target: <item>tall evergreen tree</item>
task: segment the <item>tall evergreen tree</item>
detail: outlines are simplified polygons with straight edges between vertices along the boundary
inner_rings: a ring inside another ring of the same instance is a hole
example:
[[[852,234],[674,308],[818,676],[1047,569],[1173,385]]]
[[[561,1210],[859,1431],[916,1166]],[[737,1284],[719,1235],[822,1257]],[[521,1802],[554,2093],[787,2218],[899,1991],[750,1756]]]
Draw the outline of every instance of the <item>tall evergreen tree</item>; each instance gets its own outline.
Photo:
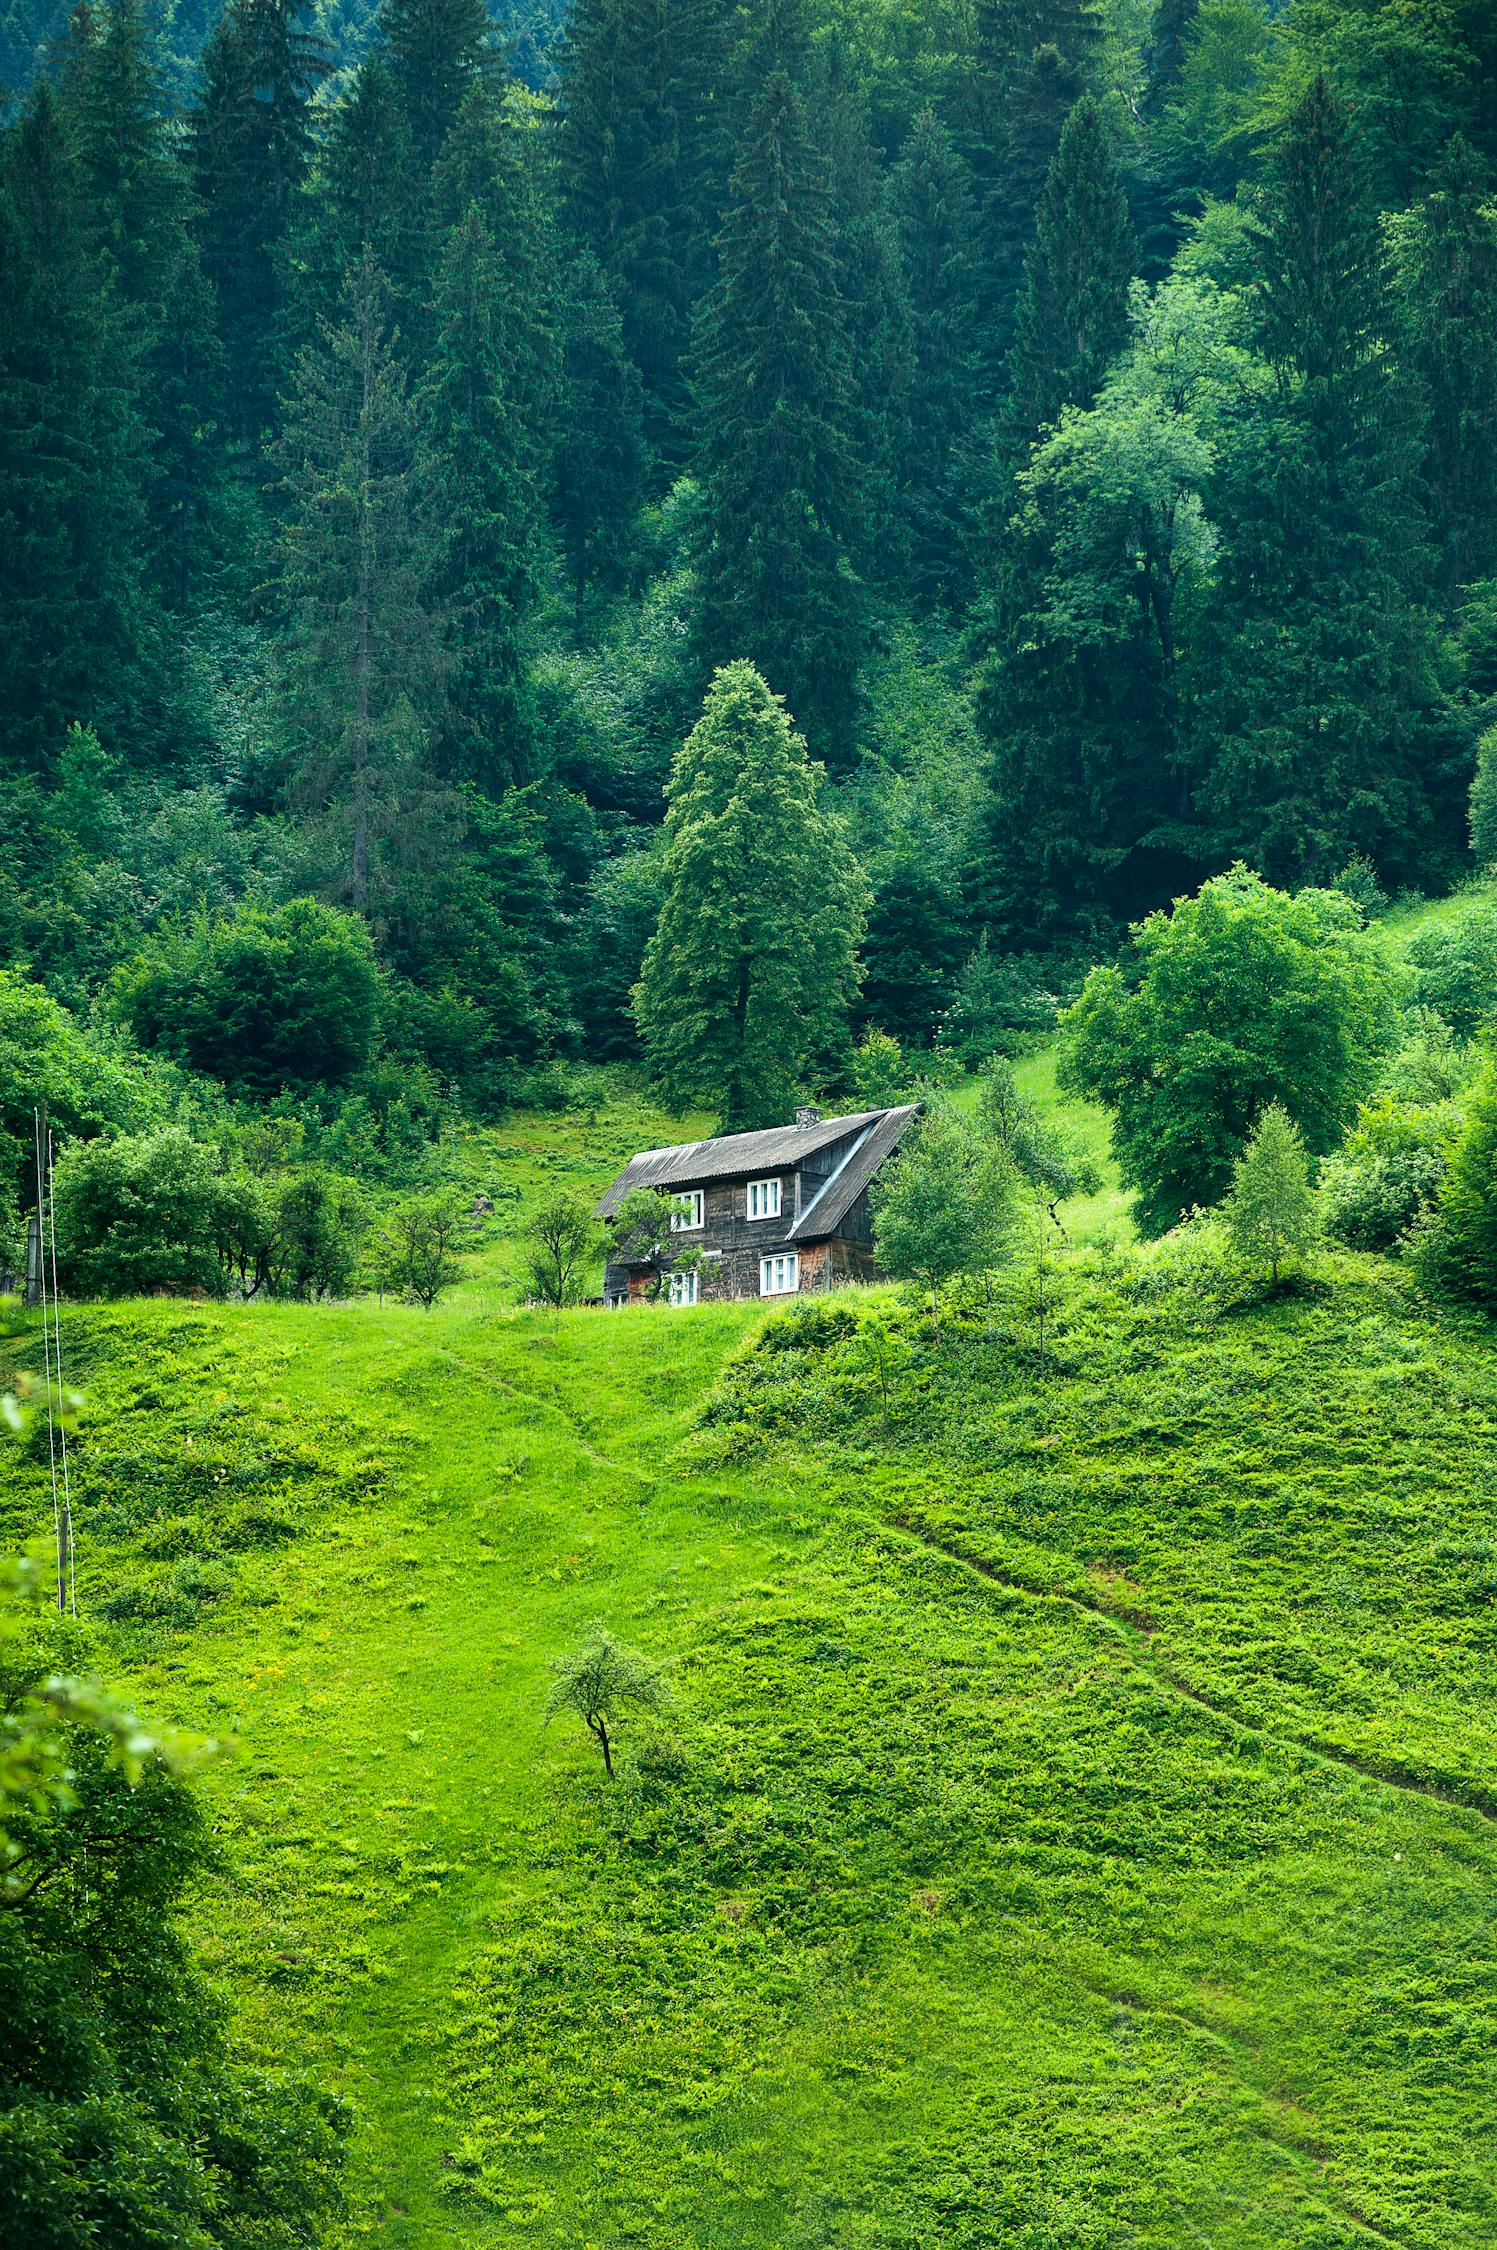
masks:
[[[641,426],[641,382],[625,348],[619,311],[596,259],[586,250],[574,261],[563,302],[560,434],[555,453],[553,506],[573,592],[575,623],[580,639],[587,588],[599,578],[618,578],[628,555],[642,491],[645,460]]]
[[[963,470],[981,390],[977,212],[971,172],[932,110],[920,114],[889,186],[889,204],[897,229],[911,316],[912,366],[908,392],[907,457],[902,486],[914,584],[926,599],[952,598],[962,581]]]
[[[1422,378],[1428,413],[1427,470],[1447,603],[1460,586],[1497,569],[1497,200],[1488,174],[1465,139],[1454,139],[1425,197],[1389,222],[1392,275],[1405,355]]]
[[[299,27],[305,0],[230,0],[204,49],[200,95],[192,126],[193,159],[201,210],[200,230],[205,270],[216,294],[227,369],[227,407],[231,427],[240,438],[256,439],[271,422],[283,368],[282,333],[285,303],[282,245],[296,190],[306,174],[312,146],[311,98],[327,66],[321,44]]]
[[[705,496],[704,602],[707,648],[715,661],[743,654],[757,664],[819,748],[837,752],[850,738],[859,643],[859,594],[850,559],[861,539],[860,475],[848,428],[849,354],[830,217],[826,163],[808,128],[802,99],[785,73],[776,71],[763,86],[731,184],[727,214],[718,243],[720,276],[703,309],[699,329],[699,467]]]
[[[1016,455],[1068,405],[1089,405],[1127,335],[1128,297],[1135,249],[1127,207],[1106,121],[1097,103],[1089,96],[1078,101],[1067,120],[1037,208],[1034,242],[1026,259],[1009,370],[1005,420],[1007,441]]]
[[[749,663],[737,662],[717,672],[700,720],[672,768],[663,852],[665,899],[635,993],[636,1013],[652,1069],[671,1101],[713,1105],[727,1129],[783,1123],[806,1079],[835,1066],[847,1037],[847,1014],[857,988],[856,950],[864,911],[864,883],[836,817],[822,805],[818,773],[779,699]]]
[[[690,407],[683,365],[690,351],[692,312],[711,282],[713,238],[726,168],[722,111],[727,51],[723,0],[577,0],[570,17],[561,55],[560,167],[574,232],[596,257],[619,305],[626,343],[641,376],[647,437],[667,469],[681,465],[690,449]]]
[[[385,0],[379,19],[379,43],[407,121],[413,153],[423,175],[431,172],[470,87],[491,62],[490,23],[484,0]]]
[[[387,280],[401,333],[408,341],[426,290],[426,247],[423,209],[406,115],[386,62],[374,56],[362,63],[345,96],[332,107],[315,163],[299,196],[287,257],[292,301],[288,329],[298,351],[315,338],[319,320],[336,301],[344,277],[368,249]]]
[[[346,280],[338,321],[324,323],[317,342],[300,356],[279,453],[286,510],[281,559],[291,638],[291,726],[299,746],[298,793],[327,830],[338,890],[358,909],[383,916],[428,799],[422,764],[426,723],[436,700],[440,630],[424,596],[433,574],[433,539],[424,487],[416,475],[417,423],[388,324],[388,287],[367,249]]]
[[[60,83],[60,109],[78,166],[86,226],[134,336],[151,436],[148,482],[151,558],[156,589],[185,608],[222,466],[218,441],[223,371],[213,303],[191,228],[191,188],[167,121],[165,99],[140,0],[104,0],[99,8],[79,7],[73,17]]]
[[[1375,215],[1367,203],[1348,109],[1321,78],[1310,87],[1276,147],[1258,245],[1257,330],[1278,385],[1265,418],[1248,418],[1219,465],[1215,494],[1224,532],[1215,754],[1207,788],[1224,850],[1252,848],[1264,867],[1288,877],[1332,879],[1355,848],[1410,880],[1427,871],[1442,834],[1451,850],[1463,842],[1465,777],[1461,747],[1441,738],[1431,653],[1419,603],[1427,575],[1427,545],[1416,480],[1421,434],[1417,399],[1384,346],[1390,320]]]
[[[141,648],[148,624],[141,583],[148,440],[140,409],[137,333],[121,309],[104,261],[91,246],[81,190],[55,96],[44,84],[0,146],[0,502],[0,704],[12,753],[38,766],[60,749],[69,722],[85,711],[115,740],[128,736],[139,717]]]

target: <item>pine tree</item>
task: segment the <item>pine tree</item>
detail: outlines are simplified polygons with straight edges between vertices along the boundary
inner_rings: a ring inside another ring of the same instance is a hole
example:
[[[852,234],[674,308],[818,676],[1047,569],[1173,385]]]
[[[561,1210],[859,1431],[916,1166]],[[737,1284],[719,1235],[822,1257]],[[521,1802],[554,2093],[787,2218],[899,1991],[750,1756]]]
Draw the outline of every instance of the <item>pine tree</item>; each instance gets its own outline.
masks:
[[[221,416],[223,370],[214,307],[191,228],[191,186],[178,157],[140,0],[106,0],[97,10],[82,6],[74,13],[60,81],[60,110],[79,172],[86,226],[134,335],[152,433],[148,483],[152,572],[158,590],[186,608],[201,540],[213,507],[222,468],[216,430]]]
[[[560,434],[555,453],[553,506],[573,591],[576,631],[580,640],[587,590],[599,578],[618,578],[628,555],[642,491],[645,456],[641,428],[641,393],[638,375],[625,349],[618,307],[592,253],[583,251],[574,263],[563,304]]]
[[[367,250],[346,280],[337,324],[328,322],[298,361],[285,430],[277,446],[287,513],[281,552],[283,588],[290,616],[291,726],[301,749],[298,794],[323,819],[339,869],[337,887],[357,909],[383,913],[428,798],[421,764],[425,721],[436,700],[440,628],[424,597],[433,574],[433,539],[416,474],[417,424],[388,324],[388,287]]]
[[[952,598],[962,582],[964,453],[969,444],[980,395],[980,347],[977,214],[971,172],[932,111],[917,117],[903,156],[889,183],[889,203],[897,228],[910,311],[913,362],[908,389],[907,465],[902,482],[914,583],[926,599]]]
[[[299,28],[304,0],[230,0],[204,49],[200,98],[192,123],[193,162],[201,208],[200,233],[205,271],[216,296],[228,375],[227,402],[231,427],[240,438],[255,439],[272,421],[283,367],[282,328],[285,308],[282,244],[297,189],[307,172],[312,144],[311,98],[327,66],[322,45]]]
[[[346,95],[330,111],[325,136],[297,204],[287,255],[292,303],[287,329],[298,352],[316,337],[319,320],[336,301],[344,277],[368,249],[388,281],[398,325],[407,342],[419,314],[427,283],[424,213],[405,112],[386,63],[371,56],[357,71]]]
[[[714,660],[746,655],[786,699],[817,747],[836,752],[850,737],[859,644],[859,592],[849,558],[860,542],[860,476],[848,429],[849,357],[829,212],[826,164],[808,130],[802,100],[784,73],[775,72],[763,88],[731,183],[728,210],[718,244],[720,276],[702,311],[699,329],[699,461],[706,520],[703,584],[707,648]]]
[[[720,0],[576,0],[561,50],[560,170],[573,232],[594,254],[619,305],[626,346],[641,376],[647,442],[666,468],[679,467],[689,453],[692,420],[683,364],[690,352],[692,313],[712,279],[713,236],[726,168],[722,120],[727,16]]]
[[[115,744],[129,739],[140,717],[142,648],[149,627],[142,587],[148,435],[141,414],[138,339],[111,286],[107,265],[90,245],[81,188],[53,91],[43,84],[0,146],[0,505],[0,703],[12,756],[37,765],[60,750],[69,723],[83,710]]]
[[[1222,1210],[1231,1243],[1247,1258],[1268,1262],[1271,1281],[1276,1287],[1284,1258],[1309,1251],[1320,1232],[1309,1156],[1299,1132],[1284,1106],[1274,1101],[1263,1111],[1234,1167],[1232,1184]]]
[[[436,342],[420,397],[428,472],[439,532],[439,554],[432,582],[446,621],[450,665],[442,737],[442,763],[447,771],[480,782],[495,792],[529,765],[522,654],[523,625],[536,597],[545,451],[538,422],[526,417],[531,402],[515,379],[527,356],[523,326],[537,309],[512,297],[510,261],[475,203],[447,239],[435,283]]]
[[[407,121],[412,150],[423,177],[431,172],[471,85],[492,65],[489,16],[482,0],[385,0],[378,21],[380,49]]]
[[[1490,178],[1468,143],[1459,136],[1451,142],[1423,200],[1387,221],[1395,295],[1406,355],[1422,379],[1429,410],[1427,467],[1433,527],[1440,546],[1447,603],[1453,603],[1457,588],[1497,568],[1497,210]]]
[[[1331,880],[1354,850],[1407,881],[1426,873],[1442,835],[1452,851],[1463,841],[1465,773],[1433,702],[1433,653],[1419,603],[1427,581],[1428,551],[1417,480],[1421,436],[1419,402],[1383,343],[1391,325],[1376,220],[1367,200],[1350,113],[1321,77],[1302,99],[1277,146],[1257,244],[1256,329],[1276,382],[1260,414],[1245,416],[1222,450],[1213,493],[1223,541],[1214,696],[1214,761],[1201,791],[1224,852],[1251,849],[1258,864],[1283,878]]]
[[[1026,260],[1009,371],[1005,424],[1009,445],[1017,456],[1041,427],[1056,420],[1065,405],[1089,405],[1127,335],[1128,293],[1133,271],[1133,239],[1126,203],[1106,121],[1096,101],[1083,96],[1068,117],[1037,208],[1035,238]]]
[[[821,780],[783,706],[751,665],[738,661],[716,674],[700,720],[672,768],[663,851],[666,896],[635,993],[636,1015],[652,1069],[669,1100],[713,1105],[728,1129],[783,1122],[806,1075],[816,1076],[840,1055],[857,983],[856,950],[864,909],[863,881],[837,819],[821,803]]]

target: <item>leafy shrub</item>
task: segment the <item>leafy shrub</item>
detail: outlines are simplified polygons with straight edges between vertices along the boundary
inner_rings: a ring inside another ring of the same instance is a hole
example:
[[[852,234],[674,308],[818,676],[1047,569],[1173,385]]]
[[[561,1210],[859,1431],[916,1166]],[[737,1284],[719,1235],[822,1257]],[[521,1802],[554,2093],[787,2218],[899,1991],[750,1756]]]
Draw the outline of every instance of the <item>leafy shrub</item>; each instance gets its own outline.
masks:
[[[299,899],[281,907],[247,906],[231,919],[200,922],[165,939],[119,975],[116,1003],[140,1039],[242,1090],[256,1094],[345,1083],[368,1061],[378,1024],[381,982],[369,935],[361,919],[310,899]]]
[[[941,1029],[941,1044],[969,1067],[978,1067],[996,1053],[1016,1053],[1026,1035],[1047,1033],[1056,1024],[1060,1003],[1045,963],[1033,954],[1003,955],[992,952],[986,931],[959,977],[956,993]]]
[[[1327,1232],[1352,1249],[1375,1252],[1391,1252],[1435,1205],[1461,1123],[1459,1112],[1448,1103],[1426,1108],[1387,1095],[1362,1108],[1357,1124],[1341,1151],[1324,1163],[1321,1174],[1322,1215]]]
[[[1113,1144],[1143,1227],[1160,1233],[1188,1209],[1218,1202],[1230,1184],[1235,1159],[1258,1116],[1275,1100],[1281,1102],[1313,1154],[1330,1154],[1368,1092],[1397,1020],[1390,971],[1352,903],[1336,892],[1283,893],[1241,865],[1137,927],[1123,963],[1091,971],[1076,1006],[1067,1012],[1062,1081],[1113,1111]]]
[[[1417,1240],[1419,1263],[1426,1276],[1449,1291],[1491,1311],[1497,1311],[1497,1066],[1489,1066],[1454,1151],[1433,1218]]]
[[[54,1125],[64,1134],[88,1137],[111,1129],[138,1128],[154,1121],[161,1111],[161,1094],[138,1063],[106,1036],[82,1028],[49,994],[15,970],[0,968],[0,1197],[23,1192],[30,1183],[34,1108],[44,1104]]]
[[[60,1263],[65,1286],[78,1293],[93,1296],[131,1295],[150,1290],[219,1292],[224,1282],[217,1246],[224,1195],[211,1153],[180,1126],[167,1126],[154,1133],[90,1142],[67,1150],[55,1169],[55,1201]]]
[[[1473,854],[1480,868],[1490,871],[1497,863],[1497,726],[1485,730],[1479,741],[1477,764],[1471,787],[1469,810],[1470,837]]]
[[[1497,1010],[1497,903],[1482,902],[1472,906],[1454,922],[1423,932],[1408,944],[1407,957],[1416,974],[1415,999],[1421,1005],[1436,1010],[1459,1038],[1472,1038]]]

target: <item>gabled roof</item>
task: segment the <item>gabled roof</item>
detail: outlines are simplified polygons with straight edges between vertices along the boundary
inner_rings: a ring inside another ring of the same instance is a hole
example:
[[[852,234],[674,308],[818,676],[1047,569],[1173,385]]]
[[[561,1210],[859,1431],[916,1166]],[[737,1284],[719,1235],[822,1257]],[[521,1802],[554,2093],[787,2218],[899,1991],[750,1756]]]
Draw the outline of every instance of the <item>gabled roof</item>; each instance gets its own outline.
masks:
[[[800,1242],[818,1239],[833,1232],[921,1110],[918,1102],[875,1113],[836,1171],[803,1209],[788,1238]]]
[[[874,1110],[821,1120],[811,1125],[778,1127],[645,1151],[635,1156],[595,1207],[596,1217],[612,1217],[628,1194],[639,1188],[681,1189],[716,1181],[794,1170],[810,1156],[849,1138],[855,1145],[814,1201],[818,1230],[831,1231],[837,1217],[824,1217],[829,1189],[839,1186],[851,1163],[867,1164],[859,1184],[865,1184],[918,1109],[918,1104],[892,1110]],[[855,1186],[836,1210],[840,1218],[859,1191]],[[808,1239],[803,1230],[812,1208],[808,1207],[795,1231],[797,1239]],[[891,1119],[900,1121],[889,1138],[884,1135]],[[867,1160],[864,1155],[877,1141],[879,1153]]]

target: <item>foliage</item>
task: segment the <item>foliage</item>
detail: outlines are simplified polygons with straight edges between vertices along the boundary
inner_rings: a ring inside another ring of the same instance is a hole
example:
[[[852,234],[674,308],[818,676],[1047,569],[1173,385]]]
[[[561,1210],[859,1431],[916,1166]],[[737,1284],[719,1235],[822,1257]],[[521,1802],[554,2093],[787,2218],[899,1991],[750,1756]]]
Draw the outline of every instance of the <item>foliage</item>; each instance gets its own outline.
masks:
[[[1021,1092],[1011,1066],[998,1060],[990,1065],[981,1082],[978,1105],[979,1121],[1014,1174],[1040,1195],[1052,1218],[1057,1204],[1079,1194],[1094,1195],[1102,1184],[1095,1160],[1058,1121],[1044,1116],[1036,1103]]]
[[[151,1122],[164,1106],[163,1093],[117,1044],[96,1030],[84,1028],[44,990],[15,969],[0,969],[0,1194],[8,1204],[17,1198],[34,1200],[34,1113],[44,1105],[57,1134],[83,1137]]]
[[[555,1680],[545,1708],[548,1719],[567,1711],[579,1717],[598,1741],[608,1779],[615,1779],[610,1737],[625,1707],[658,1711],[664,1702],[664,1687],[658,1668],[634,1650],[616,1640],[605,1626],[595,1625],[584,1642],[554,1664]]]
[[[524,1279],[529,1291],[542,1302],[560,1308],[576,1303],[583,1292],[585,1270],[596,1254],[601,1233],[587,1197],[565,1191],[552,1195],[536,1208],[526,1223]]]
[[[1222,1211],[1228,1239],[1244,1258],[1268,1263],[1271,1282],[1277,1287],[1280,1266],[1287,1257],[1307,1253],[1321,1231],[1309,1157],[1297,1127],[1282,1104],[1274,1101],[1263,1110],[1235,1166]]]
[[[1444,1289],[1489,1311],[1497,1309],[1497,1076],[1489,1065],[1471,1100],[1463,1131],[1454,1145],[1431,1222],[1418,1245],[1421,1267]]]
[[[1469,823],[1471,848],[1478,865],[1485,872],[1497,865],[1497,726],[1486,730],[1480,739],[1475,773],[1472,780],[1469,807]]]
[[[383,1215],[373,1234],[373,1273],[379,1290],[402,1294],[429,1312],[442,1294],[461,1278],[463,1270],[457,1252],[461,1220],[450,1193],[443,1191],[403,1196]]]
[[[157,1289],[175,1294],[218,1291],[223,1281],[217,1250],[225,1196],[212,1151],[181,1126],[167,1125],[152,1133],[92,1141],[65,1154],[55,1168],[55,1206],[63,1277],[70,1290],[89,1295],[129,1295]]]
[[[897,1279],[921,1285],[929,1291],[933,1332],[940,1333],[940,1290],[958,1277],[990,1271],[1007,1256],[1013,1203],[1012,1174],[1004,1158],[949,1104],[936,1104],[908,1131],[895,1158],[880,1173],[871,1190],[875,1248],[881,1267]]]
[[[1113,1145],[1144,1228],[1160,1233],[1192,1205],[1219,1201],[1230,1181],[1235,1155],[1257,1115],[1280,1101],[1315,1155],[1331,1152],[1371,1084],[1394,1027],[1389,969],[1362,929],[1360,913],[1336,893],[1308,891],[1290,897],[1241,866],[1136,928],[1124,967],[1094,969],[1064,1021],[1069,1082],[1113,1111]]]
[[[1418,1003],[1439,1013],[1458,1039],[1471,1039],[1497,1012],[1497,904],[1484,902],[1470,906],[1458,917],[1416,934],[1409,942],[1406,955],[1414,973],[1414,995]]]
[[[635,1005],[646,1054],[663,1091],[682,1107],[699,1101],[719,1109],[726,1129],[782,1122],[807,1076],[836,1067],[846,1036],[846,1015],[857,985],[856,948],[865,906],[863,878],[783,703],[749,664],[736,662],[716,674],[700,720],[673,765],[661,866],[665,893],[659,921],[646,950]]]
[[[867,1031],[852,1056],[850,1076],[854,1094],[859,1104],[866,1108],[889,1107],[908,1097],[917,1080],[918,1074],[897,1039],[874,1026]]]
[[[678,1241],[682,1222],[691,1215],[688,1202],[664,1189],[642,1187],[630,1190],[607,1223],[606,1237],[610,1255],[626,1263],[644,1266],[650,1299],[658,1301],[670,1272],[694,1272],[702,1257],[698,1246]]]
[[[1323,1163],[1320,1175],[1320,1200],[1326,1232],[1355,1250],[1395,1252],[1432,1211],[1448,1168],[1451,1150],[1463,1123],[1460,1111],[1448,1101],[1426,1106],[1387,1093],[1361,1108],[1356,1124],[1340,1150]]]
[[[342,1085],[368,1060],[379,1022],[379,975],[367,931],[357,918],[308,898],[279,907],[249,906],[230,919],[202,920],[159,941],[120,974],[116,1004],[138,1037],[235,1086],[263,1095],[285,1088]]]

